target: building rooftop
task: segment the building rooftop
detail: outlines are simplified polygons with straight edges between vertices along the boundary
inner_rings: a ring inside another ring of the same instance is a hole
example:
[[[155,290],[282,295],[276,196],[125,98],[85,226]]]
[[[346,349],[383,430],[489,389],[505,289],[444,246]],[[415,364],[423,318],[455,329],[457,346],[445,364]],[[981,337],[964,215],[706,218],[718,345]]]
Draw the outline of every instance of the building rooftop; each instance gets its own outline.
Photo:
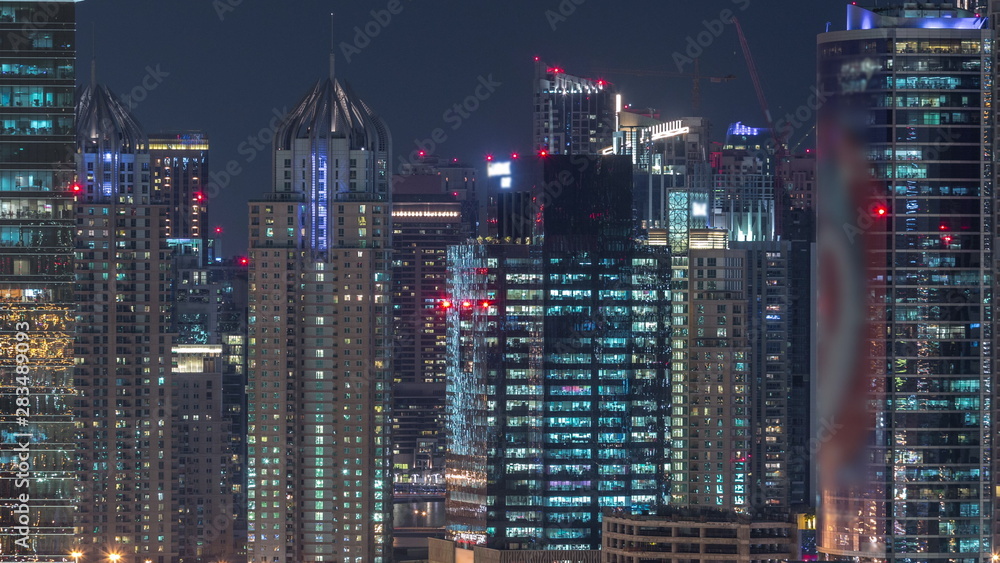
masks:
[[[359,150],[387,151],[390,143],[389,132],[384,123],[366,103],[354,94],[349,87],[343,86],[335,78],[327,78],[317,82],[295,108],[291,110],[279,128],[276,135],[276,147],[283,149],[290,149],[294,139],[313,139],[323,137],[349,139],[352,149]]]
[[[148,141],[142,127],[126,105],[105,86],[93,83],[81,90],[77,105],[77,134],[78,144],[88,152],[97,148],[104,150],[121,150],[125,152],[143,151],[147,149]]]
[[[986,27],[987,19],[967,10],[958,8],[949,3],[914,3],[896,3],[885,7],[867,8],[853,4],[847,5],[847,30],[883,29],[888,28],[940,29],[982,29]]]

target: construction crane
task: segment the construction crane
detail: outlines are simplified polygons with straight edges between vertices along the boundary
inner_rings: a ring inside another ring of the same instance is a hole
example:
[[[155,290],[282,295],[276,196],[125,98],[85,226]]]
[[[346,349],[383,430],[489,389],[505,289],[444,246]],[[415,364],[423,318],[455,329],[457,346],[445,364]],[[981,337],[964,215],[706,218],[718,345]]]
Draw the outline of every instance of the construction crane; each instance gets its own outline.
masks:
[[[699,59],[695,58],[695,65],[693,73],[682,73],[670,72],[652,69],[617,69],[611,68],[595,69],[595,73],[600,74],[611,75],[650,76],[674,78],[690,78],[693,80],[692,99],[692,108],[696,117],[699,113],[701,104],[701,80],[708,80],[713,83],[722,83],[731,81],[736,79],[736,76],[732,74],[725,76],[703,76],[700,71],[700,66]]]
[[[758,101],[764,114],[766,124],[771,130],[776,145],[774,150],[779,150],[781,145],[781,140],[780,133],[776,131],[759,75],[757,68],[744,32],[738,19],[734,16],[733,21],[736,28],[741,46],[751,77]]]
[[[741,46],[756,93],[757,98],[763,112],[767,126],[771,131],[774,147],[774,181],[775,195],[779,209],[775,216],[777,230],[781,232],[782,212],[786,204],[783,174],[783,164],[787,152],[785,140],[775,126],[757,68],[744,32],[738,19],[733,16],[733,22],[736,28]]]

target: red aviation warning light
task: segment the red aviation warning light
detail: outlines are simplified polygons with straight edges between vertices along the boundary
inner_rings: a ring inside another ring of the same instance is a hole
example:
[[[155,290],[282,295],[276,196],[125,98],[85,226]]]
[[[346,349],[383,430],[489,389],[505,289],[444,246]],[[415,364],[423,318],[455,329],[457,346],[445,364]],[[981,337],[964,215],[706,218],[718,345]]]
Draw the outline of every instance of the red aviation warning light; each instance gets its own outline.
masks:
[[[205,198],[204,194],[200,192],[196,192],[194,195],[194,201],[198,202],[202,202]]]
[[[248,266],[249,264],[249,259],[246,257],[239,257],[237,261],[240,266]]]
[[[467,309],[473,307],[473,303],[471,301],[467,300],[466,300],[461,303],[462,307]]]
[[[481,303],[481,307],[485,309],[487,309],[491,307],[492,305],[493,304],[489,301],[482,301]]]
[[[883,217],[887,216],[888,212],[889,212],[888,207],[884,204],[880,203],[875,205],[872,209],[872,214],[878,217]]]
[[[74,182],[70,187],[70,189],[71,193],[76,194],[80,194],[82,191],[82,186],[78,183]]]
[[[446,310],[452,308],[454,304],[449,300],[445,299],[440,301],[439,305],[442,309]]]
[[[548,156],[548,151],[544,149],[543,149],[539,151],[539,156],[544,157]]]
[[[217,234],[221,234],[223,233],[223,229],[221,226],[214,228],[214,232]]]
[[[487,162],[491,162],[494,160],[494,156],[491,154],[487,154],[485,158]]]

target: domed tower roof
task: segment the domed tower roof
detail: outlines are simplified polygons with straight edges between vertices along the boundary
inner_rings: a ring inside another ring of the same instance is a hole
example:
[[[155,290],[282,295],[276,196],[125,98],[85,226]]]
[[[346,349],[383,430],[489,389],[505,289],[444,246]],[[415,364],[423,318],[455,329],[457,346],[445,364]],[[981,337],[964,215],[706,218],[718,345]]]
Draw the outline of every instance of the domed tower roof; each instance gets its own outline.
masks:
[[[77,104],[77,142],[84,152],[101,152],[105,151],[131,153],[139,153],[148,151],[148,139],[142,127],[127,107],[106,86],[91,84],[80,91]]]
[[[326,78],[317,83],[288,115],[276,133],[275,144],[278,150],[291,150],[293,139],[309,139],[316,140],[321,138],[348,139],[352,149],[388,152],[391,142],[388,130],[381,118],[347,86],[342,86],[336,79]]]

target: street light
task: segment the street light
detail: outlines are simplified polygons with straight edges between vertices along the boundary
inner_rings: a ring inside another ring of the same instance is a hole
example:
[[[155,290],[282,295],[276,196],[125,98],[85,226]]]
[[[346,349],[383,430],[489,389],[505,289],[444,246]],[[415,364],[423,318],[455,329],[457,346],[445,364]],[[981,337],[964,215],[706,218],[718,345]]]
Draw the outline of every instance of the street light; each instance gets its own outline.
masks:
[[[122,555],[117,553],[110,553],[108,556],[109,560],[113,563],[118,563],[122,557]]]
[[[73,559],[74,557],[75,563],[79,563],[79,559],[82,557],[83,553],[79,551],[74,551],[70,553],[70,555]]]

